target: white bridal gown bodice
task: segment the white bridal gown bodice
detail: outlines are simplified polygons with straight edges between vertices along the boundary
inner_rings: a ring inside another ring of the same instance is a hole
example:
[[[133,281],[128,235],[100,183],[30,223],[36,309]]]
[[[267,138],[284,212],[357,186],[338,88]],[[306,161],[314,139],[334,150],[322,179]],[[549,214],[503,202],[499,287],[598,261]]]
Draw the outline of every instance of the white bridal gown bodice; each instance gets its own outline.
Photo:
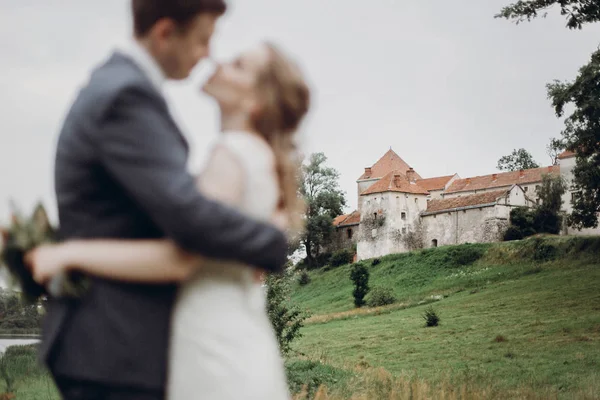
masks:
[[[171,400],[205,399],[210,400],[280,400],[289,399],[283,364],[272,328],[266,313],[266,293],[261,283],[254,278],[253,269],[233,262],[209,261],[203,263],[193,278],[184,284],[180,290],[173,317],[170,355],[170,374],[167,397]],[[246,132],[225,132],[219,139],[219,145],[225,146],[244,169],[244,185],[238,207],[245,213],[255,218],[266,221],[271,217],[277,205],[279,190],[274,171],[274,156],[269,146],[260,138]],[[213,164],[207,171],[219,170],[222,177],[218,185],[227,185],[227,164],[215,169]]]

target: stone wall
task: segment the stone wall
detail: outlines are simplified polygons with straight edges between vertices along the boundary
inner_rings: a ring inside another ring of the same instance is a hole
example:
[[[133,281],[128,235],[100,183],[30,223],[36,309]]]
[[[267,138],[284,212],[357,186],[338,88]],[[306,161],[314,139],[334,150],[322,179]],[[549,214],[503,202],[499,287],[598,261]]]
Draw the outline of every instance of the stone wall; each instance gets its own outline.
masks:
[[[422,220],[424,232],[424,243],[425,247],[430,247],[468,243],[496,242],[501,240],[504,233],[509,224],[509,215],[511,207],[503,205],[497,205],[487,207],[447,212],[431,215],[423,216]]]
[[[387,254],[404,252],[408,250],[404,237],[415,228],[420,219],[420,213],[427,207],[427,195],[415,195],[393,192],[380,194],[374,194],[363,196],[362,208],[357,250],[359,260],[382,256]]]

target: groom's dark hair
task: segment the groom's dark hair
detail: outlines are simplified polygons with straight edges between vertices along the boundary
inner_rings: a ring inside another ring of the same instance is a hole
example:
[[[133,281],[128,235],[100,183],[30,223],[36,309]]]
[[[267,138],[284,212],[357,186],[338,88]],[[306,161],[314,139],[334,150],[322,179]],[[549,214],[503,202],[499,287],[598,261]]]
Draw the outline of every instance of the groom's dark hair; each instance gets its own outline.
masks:
[[[184,28],[199,14],[206,13],[221,15],[225,13],[227,6],[224,0],[132,0],[132,8],[135,36],[142,36],[149,32],[158,21],[164,18],[172,19],[178,25]]]

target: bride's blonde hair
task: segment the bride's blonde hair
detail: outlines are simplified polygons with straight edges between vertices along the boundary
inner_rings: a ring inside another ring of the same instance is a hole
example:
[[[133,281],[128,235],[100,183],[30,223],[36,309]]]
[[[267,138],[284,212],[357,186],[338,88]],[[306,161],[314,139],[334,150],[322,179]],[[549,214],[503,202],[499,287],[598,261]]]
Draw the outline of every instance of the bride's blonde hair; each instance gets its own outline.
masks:
[[[269,61],[266,66],[259,74],[257,81],[257,89],[262,106],[259,114],[253,116],[253,123],[258,132],[263,136],[272,148],[275,155],[277,176],[279,181],[280,195],[279,207],[288,214],[292,233],[299,233],[303,228],[303,216],[305,204],[298,192],[301,162],[296,150],[294,139],[294,134],[309,108],[310,98],[310,91],[299,68],[272,43],[264,43],[269,53]]]

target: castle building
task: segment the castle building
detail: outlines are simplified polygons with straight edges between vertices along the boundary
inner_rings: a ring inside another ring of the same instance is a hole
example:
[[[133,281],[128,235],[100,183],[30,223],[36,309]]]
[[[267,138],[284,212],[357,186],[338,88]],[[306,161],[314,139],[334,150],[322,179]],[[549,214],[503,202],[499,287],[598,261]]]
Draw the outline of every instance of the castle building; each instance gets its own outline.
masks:
[[[500,241],[509,224],[510,209],[517,207],[533,207],[540,202],[536,191],[541,185],[544,174],[561,175],[569,182],[572,178],[572,170],[575,164],[575,155],[568,151],[560,155],[558,165],[546,167],[465,178],[461,178],[457,174],[424,179],[396,153],[391,149],[371,167],[367,167],[357,181],[358,209],[349,214],[337,217],[334,221],[336,229],[335,247],[348,248],[356,244],[358,260],[404,252],[419,248],[468,243],[475,243]],[[571,198],[576,195],[568,190],[563,199],[565,212],[572,211]],[[600,229],[588,229],[580,232],[567,229],[567,234],[600,234]]]

